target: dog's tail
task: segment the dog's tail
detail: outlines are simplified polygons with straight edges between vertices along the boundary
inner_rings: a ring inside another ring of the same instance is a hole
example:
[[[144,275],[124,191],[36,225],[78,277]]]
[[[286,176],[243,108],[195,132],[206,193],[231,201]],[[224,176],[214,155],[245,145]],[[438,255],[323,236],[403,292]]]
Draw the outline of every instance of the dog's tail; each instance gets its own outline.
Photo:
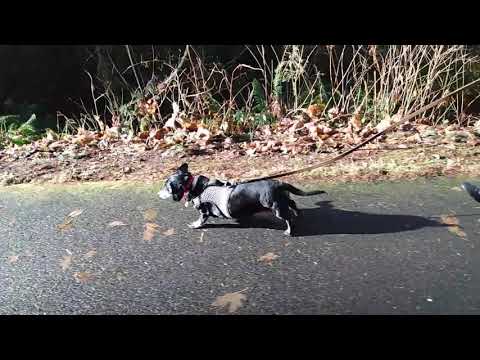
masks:
[[[464,182],[461,186],[470,196],[478,202],[480,202],[480,188],[474,185],[467,182]]]
[[[322,194],[326,194],[326,192],[321,190],[313,191],[306,192],[291,185],[286,183],[283,183],[281,187],[282,187],[282,189],[291,193],[295,195],[302,196],[310,196]]]

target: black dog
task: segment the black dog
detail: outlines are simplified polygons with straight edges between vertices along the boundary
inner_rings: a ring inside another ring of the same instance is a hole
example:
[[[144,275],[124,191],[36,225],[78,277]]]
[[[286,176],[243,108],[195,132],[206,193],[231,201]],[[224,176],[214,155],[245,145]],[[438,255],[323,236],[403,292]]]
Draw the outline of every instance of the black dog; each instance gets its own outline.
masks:
[[[474,185],[467,182],[464,182],[461,186],[472,198],[478,202],[480,202],[480,188]]]
[[[289,184],[273,180],[264,180],[238,184],[216,180],[212,180],[202,175],[194,177],[188,170],[188,166],[185,162],[176,172],[167,179],[163,188],[158,192],[159,198],[166,199],[171,197],[175,201],[179,201],[184,197],[188,202],[192,201],[196,209],[200,211],[200,216],[198,220],[188,226],[192,228],[201,228],[210,216],[237,219],[268,209],[272,210],[276,217],[286,221],[287,226],[286,235],[293,235],[292,222],[292,214],[298,217],[298,209],[295,202],[289,198],[289,193],[301,196],[309,196],[326,193],[322,191],[305,192]]]

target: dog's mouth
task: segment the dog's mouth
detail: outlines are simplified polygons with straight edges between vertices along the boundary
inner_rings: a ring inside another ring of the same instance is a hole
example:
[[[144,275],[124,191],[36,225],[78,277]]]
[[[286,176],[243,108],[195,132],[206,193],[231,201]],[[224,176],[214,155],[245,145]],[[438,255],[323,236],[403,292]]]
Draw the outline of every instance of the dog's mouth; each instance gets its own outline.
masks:
[[[161,199],[165,200],[171,197],[173,198],[173,196],[166,188],[162,188],[157,194]]]
[[[183,188],[182,188],[180,192],[173,192],[175,193],[170,192],[167,188],[162,188],[157,194],[162,200],[166,200],[171,198],[172,200],[177,202],[182,200],[187,193]]]

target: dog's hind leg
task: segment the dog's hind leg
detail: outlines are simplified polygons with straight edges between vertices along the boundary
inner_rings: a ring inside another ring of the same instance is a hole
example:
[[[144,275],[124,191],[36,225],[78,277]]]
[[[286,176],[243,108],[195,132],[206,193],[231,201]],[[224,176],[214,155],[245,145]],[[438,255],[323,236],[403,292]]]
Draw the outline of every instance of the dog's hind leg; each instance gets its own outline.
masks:
[[[299,214],[299,210],[294,200],[289,199],[289,207],[293,213],[296,218]]]
[[[271,208],[277,218],[281,219],[285,221],[287,225],[287,228],[284,233],[286,235],[292,236],[293,235],[292,230],[293,225],[292,223],[290,211],[288,204],[284,204],[274,203]]]

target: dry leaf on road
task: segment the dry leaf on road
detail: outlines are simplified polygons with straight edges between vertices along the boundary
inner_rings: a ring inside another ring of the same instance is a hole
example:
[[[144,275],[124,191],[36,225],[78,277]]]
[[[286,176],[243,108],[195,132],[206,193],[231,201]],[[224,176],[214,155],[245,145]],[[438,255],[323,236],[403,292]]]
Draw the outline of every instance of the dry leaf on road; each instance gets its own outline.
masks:
[[[13,255],[8,257],[8,262],[11,264],[13,264],[17,262],[19,257],[18,255]]]
[[[171,228],[167,230],[162,233],[165,236],[170,236],[174,234],[175,233],[175,229],[173,228]]]
[[[157,211],[154,209],[147,209],[144,214],[144,219],[149,222],[154,222],[157,216]]]
[[[66,217],[63,223],[58,225],[57,224],[57,228],[63,231],[70,229],[73,226],[72,223],[75,217],[76,217],[83,213],[83,210],[81,209],[76,209],[66,216]]]
[[[78,282],[83,284],[88,282],[92,280],[94,277],[94,275],[88,272],[75,272],[73,275],[74,277],[77,281]]]
[[[97,252],[96,249],[93,249],[89,251],[83,256],[87,259],[91,258],[96,255]]]
[[[73,218],[69,218],[67,217],[63,223],[57,225],[57,228],[63,231],[67,230],[71,228],[72,228],[72,224]]]
[[[72,255],[66,255],[68,256],[64,256],[62,260],[60,261],[60,265],[63,271],[65,271],[70,267],[72,260]]]
[[[120,221],[113,221],[109,223],[108,226],[110,227],[125,226],[126,226],[126,224]]]
[[[77,209],[71,212],[71,213],[67,215],[67,217],[72,218],[76,217],[83,213],[83,210],[81,209]]]
[[[158,231],[159,225],[158,225],[154,223],[146,223],[145,226],[144,235],[143,237],[145,241],[151,241],[155,235],[156,232]]]
[[[249,288],[247,288],[240,291],[232,293],[228,293],[222,296],[217,297],[217,298],[213,304],[212,302],[212,306],[219,307],[223,308],[228,306],[228,313],[232,313],[236,311],[243,306],[243,302],[245,301],[247,297],[241,293],[245,291]]]
[[[270,252],[262,256],[258,259],[258,261],[263,262],[267,264],[272,265],[272,261],[278,258],[279,256],[273,253],[274,252]]]
[[[442,215],[441,218],[443,224],[448,225],[448,230],[452,233],[460,237],[465,238],[467,234],[463,231],[459,225],[459,221],[458,218],[452,215]]]

